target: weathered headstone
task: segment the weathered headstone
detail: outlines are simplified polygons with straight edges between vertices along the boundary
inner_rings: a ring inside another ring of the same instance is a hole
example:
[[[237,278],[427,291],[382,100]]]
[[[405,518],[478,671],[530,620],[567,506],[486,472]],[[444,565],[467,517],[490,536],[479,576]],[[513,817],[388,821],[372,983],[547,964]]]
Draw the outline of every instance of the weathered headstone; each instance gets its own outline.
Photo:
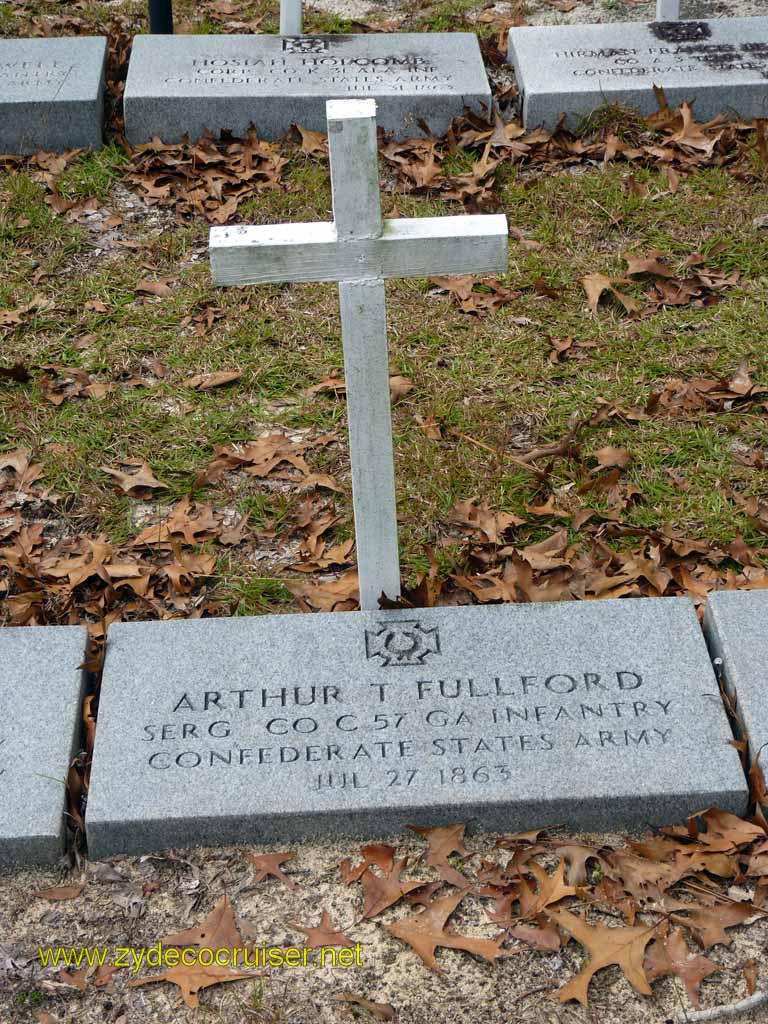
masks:
[[[710,594],[705,613],[704,626],[712,657],[721,660],[720,668],[725,687],[750,741],[750,754],[753,759],[768,741],[768,590],[747,590],[743,591],[721,591]],[[764,769],[768,764],[768,760],[764,751],[762,761]]]
[[[400,138],[421,133],[418,122],[422,118],[433,132],[441,135],[467,105],[477,113],[490,112],[490,90],[476,36],[466,33],[422,34],[293,35],[139,36],[134,39],[124,97],[126,136],[131,144],[147,143],[155,135],[167,142],[178,142],[186,134],[193,138],[227,129],[241,136],[253,122],[262,138],[277,139],[295,123],[314,130],[325,130],[325,101],[329,98],[374,97],[378,103],[380,125]]]
[[[79,741],[83,676],[80,666],[86,657],[87,631],[80,627],[7,627],[0,630],[0,692],[3,698],[3,715],[0,724],[0,779],[3,784],[3,801],[0,813],[0,866],[54,862],[63,853],[65,786],[70,760]]]
[[[0,154],[27,154],[39,149],[57,151],[73,148],[98,148],[102,145],[104,73],[108,41],[101,37],[63,38],[0,39]]]
[[[389,392],[384,279],[392,277],[421,277],[431,274],[502,272],[507,269],[507,221],[503,215],[485,215],[382,220],[379,193],[375,101],[369,100],[327,101],[327,112],[334,222],[213,228],[210,237],[211,266],[215,283],[228,285],[278,282],[338,281],[341,311],[361,608],[378,608],[381,593],[392,599],[400,595],[400,583]]]
[[[116,624],[110,627],[87,815],[89,850],[96,857],[185,845],[304,839],[323,834],[393,835],[406,823],[435,824],[458,820],[492,829],[520,829],[562,822],[586,829],[662,825],[714,804],[738,814],[747,808],[746,785],[692,603],[684,598],[533,604]]]
[[[768,117],[768,17],[702,21],[670,21],[652,24],[627,23],[511,28],[509,36],[509,59],[514,65],[521,96],[523,121],[526,126],[553,128],[563,114],[569,127],[577,127],[581,120],[608,102],[631,106],[646,115],[659,109],[653,86],[663,87],[669,106],[690,102],[699,121],[732,112],[746,118]]]

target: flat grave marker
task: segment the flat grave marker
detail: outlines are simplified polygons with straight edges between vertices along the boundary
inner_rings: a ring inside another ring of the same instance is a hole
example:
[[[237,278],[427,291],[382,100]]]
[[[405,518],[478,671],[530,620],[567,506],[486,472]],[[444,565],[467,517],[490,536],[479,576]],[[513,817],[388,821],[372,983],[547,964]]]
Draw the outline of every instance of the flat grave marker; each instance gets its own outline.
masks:
[[[753,759],[768,741],[768,590],[745,590],[741,591],[719,591],[709,595],[705,613],[704,626],[712,657],[722,659],[722,674],[726,690],[737,704],[737,710],[750,740],[750,754]],[[764,751],[761,761],[764,770],[768,765],[768,758]]]
[[[508,59],[514,65],[521,96],[521,109],[525,126],[553,128],[564,113],[568,127],[577,127],[580,121],[606,103],[621,103],[648,115],[659,109],[652,86],[662,87],[671,108],[690,101],[698,121],[706,121],[720,114],[735,113],[745,118],[768,117],[768,17],[718,19],[710,21],[671,21],[655,23],[621,23],[563,26],[524,26],[510,29]]]
[[[242,136],[252,122],[263,139],[278,139],[295,123],[314,130],[325,131],[325,101],[329,98],[375,98],[378,102],[380,126],[400,138],[422,134],[417,121],[423,119],[434,133],[442,134],[466,105],[479,114],[491,112],[491,94],[476,36],[470,33],[366,34],[345,35],[231,35],[137,36],[134,40],[124,98],[126,137],[131,144],[147,143],[154,135],[171,144],[186,135],[195,140],[207,131],[217,137],[222,128]],[[284,19],[300,17],[300,8],[284,4]]]
[[[0,725],[0,780],[3,784],[3,803],[0,812],[0,866],[52,863],[63,853],[65,786],[70,760],[79,741],[83,676],[80,666],[86,657],[87,631],[81,627],[5,627],[0,630],[0,690],[3,700],[3,719]]]
[[[100,148],[102,144],[104,75],[108,41],[102,37],[0,39],[0,154],[30,154],[38,149],[58,151],[74,148]]]
[[[296,840],[341,833],[383,838],[410,823],[430,825],[459,820],[488,829],[515,830],[563,822],[586,829],[660,825],[713,805],[741,814],[747,807],[746,784],[692,602],[661,598],[526,605],[506,605],[116,624],[110,627],[88,806],[87,831],[91,855],[135,854],[173,846]]]

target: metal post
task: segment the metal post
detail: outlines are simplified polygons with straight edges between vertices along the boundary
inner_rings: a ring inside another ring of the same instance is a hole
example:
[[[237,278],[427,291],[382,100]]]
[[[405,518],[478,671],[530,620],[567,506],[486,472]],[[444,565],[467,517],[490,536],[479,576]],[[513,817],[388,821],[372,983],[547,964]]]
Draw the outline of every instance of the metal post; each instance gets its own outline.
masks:
[[[280,7],[280,36],[299,36],[303,34],[302,17],[302,0],[281,0]]]
[[[680,0],[657,0],[656,7],[656,22],[668,22],[680,20]]]
[[[172,0],[149,0],[149,26],[151,34],[174,34]]]

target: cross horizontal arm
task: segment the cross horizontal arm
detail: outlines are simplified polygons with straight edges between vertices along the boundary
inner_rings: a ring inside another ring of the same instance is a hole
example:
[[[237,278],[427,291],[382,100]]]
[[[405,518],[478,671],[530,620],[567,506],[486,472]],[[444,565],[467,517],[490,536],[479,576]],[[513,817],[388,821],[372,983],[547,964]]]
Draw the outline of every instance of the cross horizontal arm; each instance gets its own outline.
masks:
[[[214,227],[210,233],[210,256],[214,283],[221,285],[239,285],[288,282],[347,281],[369,278],[421,277],[473,273],[506,272],[508,231],[505,215],[473,215],[450,217],[395,219],[385,221],[382,235],[377,238],[339,240],[333,223],[312,223],[281,225]]]

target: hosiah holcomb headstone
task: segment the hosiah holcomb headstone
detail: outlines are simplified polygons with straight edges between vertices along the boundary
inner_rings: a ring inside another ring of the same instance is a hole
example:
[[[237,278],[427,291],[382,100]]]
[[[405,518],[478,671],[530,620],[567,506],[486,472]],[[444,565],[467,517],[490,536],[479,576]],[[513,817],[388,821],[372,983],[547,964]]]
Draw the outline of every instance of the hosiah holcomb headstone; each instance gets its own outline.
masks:
[[[349,35],[219,35],[137,36],[134,41],[124,95],[126,137],[132,145],[148,142],[156,135],[166,142],[179,142],[185,134],[195,139],[207,132],[217,137],[224,128],[242,137],[253,123],[262,139],[279,139],[294,123],[321,132],[325,127],[325,101],[330,98],[376,98],[380,126],[398,138],[422,134],[418,121],[423,120],[434,134],[442,134],[466,106],[478,114],[490,114],[491,94],[477,39],[470,33],[366,34]]]

